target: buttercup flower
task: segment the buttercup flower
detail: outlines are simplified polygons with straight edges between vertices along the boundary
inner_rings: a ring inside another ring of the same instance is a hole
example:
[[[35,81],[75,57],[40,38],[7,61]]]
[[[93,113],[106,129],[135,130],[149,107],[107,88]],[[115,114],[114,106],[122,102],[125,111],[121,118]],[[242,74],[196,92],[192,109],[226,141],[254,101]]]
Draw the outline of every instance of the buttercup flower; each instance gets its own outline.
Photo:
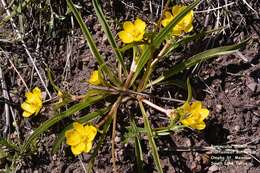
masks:
[[[192,20],[193,22],[193,11],[191,11],[187,13],[185,17],[182,18],[175,26],[172,31],[173,35],[178,36],[182,34],[183,32],[187,33],[192,31],[193,29]],[[175,5],[172,9],[172,13],[168,11],[167,10],[164,14],[164,18],[161,22],[161,23],[164,27],[168,25],[178,14],[184,10],[187,6],[177,5]]]
[[[203,120],[208,117],[209,113],[209,111],[208,109],[204,109],[202,108],[202,104],[200,101],[196,101],[191,104],[193,105],[191,105],[187,102],[185,102],[183,106],[181,106],[178,112],[181,116],[181,123],[186,126],[190,127],[194,129],[201,130],[205,128],[206,126],[204,121]]]
[[[131,43],[135,41],[135,42],[140,41],[143,39],[143,36],[145,32],[146,24],[145,22],[138,18],[137,18],[134,23],[133,23],[129,21],[124,22],[123,27],[124,30],[118,33],[119,38],[121,39],[123,43]]]
[[[26,95],[26,100],[21,105],[21,107],[24,111],[22,115],[25,117],[29,117],[33,114],[37,115],[42,107],[42,101],[41,90],[37,87],[36,87],[31,91],[33,92],[26,92],[25,97]]]
[[[92,72],[89,80],[88,81],[90,84],[95,85],[101,85],[103,80],[101,75],[98,70],[96,70]]]
[[[74,155],[78,155],[82,153],[83,152],[88,152],[91,150],[93,141],[97,133],[97,129],[93,126],[91,125],[87,125],[83,126],[83,125],[77,122],[73,123],[73,129],[68,130],[65,132],[66,142],[67,144],[71,146],[71,150]]]

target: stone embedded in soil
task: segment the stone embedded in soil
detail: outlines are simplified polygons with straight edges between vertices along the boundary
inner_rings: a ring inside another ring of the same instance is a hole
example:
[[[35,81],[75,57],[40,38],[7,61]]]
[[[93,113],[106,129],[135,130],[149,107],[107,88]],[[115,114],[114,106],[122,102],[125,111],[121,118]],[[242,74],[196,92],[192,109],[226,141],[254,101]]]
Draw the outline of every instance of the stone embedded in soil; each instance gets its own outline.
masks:
[[[211,166],[210,166],[208,170],[210,172],[208,173],[213,173],[219,170],[219,167],[217,165],[213,165]]]
[[[249,84],[247,84],[247,86],[250,90],[254,92],[254,90],[255,92],[257,87],[258,87],[257,83],[253,82]]]

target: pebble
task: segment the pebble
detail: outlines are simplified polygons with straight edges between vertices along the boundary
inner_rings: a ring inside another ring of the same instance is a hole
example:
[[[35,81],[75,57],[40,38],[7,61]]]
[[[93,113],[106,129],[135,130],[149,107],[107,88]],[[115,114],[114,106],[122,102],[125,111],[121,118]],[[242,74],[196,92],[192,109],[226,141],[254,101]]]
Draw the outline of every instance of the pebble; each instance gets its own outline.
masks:
[[[240,130],[240,126],[239,125],[235,125],[237,126],[234,126],[234,130],[237,132]]]
[[[256,91],[257,84],[254,82],[247,84],[247,87],[252,91]]]
[[[214,165],[210,166],[212,167],[209,167],[208,171],[211,173],[213,173],[219,170],[218,166]]]
[[[115,142],[118,143],[121,141],[121,138],[117,136],[115,138]]]
[[[216,107],[216,112],[219,113],[222,111],[223,107],[221,104],[217,104]]]

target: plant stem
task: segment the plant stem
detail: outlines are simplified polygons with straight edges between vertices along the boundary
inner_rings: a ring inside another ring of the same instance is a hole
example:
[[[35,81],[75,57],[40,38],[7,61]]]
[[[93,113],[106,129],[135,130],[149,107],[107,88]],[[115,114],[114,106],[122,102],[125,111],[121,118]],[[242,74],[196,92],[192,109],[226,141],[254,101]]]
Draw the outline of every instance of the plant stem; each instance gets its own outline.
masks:
[[[121,102],[122,98],[122,96],[119,96],[117,100],[113,105],[109,113],[96,125],[94,125],[98,128],[102,126],[109,118],[109,117],[113,115],[113,112],[117,111],[118,108]]]
[[[152,62],[152,59],[148,62],[147,69],[144,74],[142,78],[141,82],[138,87],[138,90],[136,91],[142,92],[146,87],[146,85],[152,72],[153,71],[155,66],[161,57],[163,57],[163,56],[167,50],[169,48],[170,44],[171,43],[167,42],[166,43],[155,59]]]
[[[146,99],[142,98],[139,97],[138,100],[146,104],[159,111],[165,114],[166,114],[169,118],[170,116],[174,111],[174,109],[165,109],[153,103]]]
[[[126,81],[123,88],[124,88],[124,90],[128,89],[130,83],[134,73],[133,71],[129,71],[131,72],[129,73]]]

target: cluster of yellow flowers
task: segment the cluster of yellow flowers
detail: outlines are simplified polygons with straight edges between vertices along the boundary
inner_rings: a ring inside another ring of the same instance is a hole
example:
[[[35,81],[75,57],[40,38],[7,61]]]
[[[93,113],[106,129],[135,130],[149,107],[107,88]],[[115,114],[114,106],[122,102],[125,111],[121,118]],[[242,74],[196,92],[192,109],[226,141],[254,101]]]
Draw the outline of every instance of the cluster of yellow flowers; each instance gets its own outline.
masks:
[[[71,150],[74,155],[78,155],[82,153],[83,152],[88,152],[91,150],[93,141],[97,133],[97,128],[91,125],[87,125],[83,126],[83,125],[77,122],[74,123],[73,124],[73,129],[68,130],[65,132],[66,142],[67,144],[71,146]]]
[[[128,44],[128,43],[137,42],[142,40],[144,36],[146,27],[146,23],[140,19],[138,18],[132,23],[131,21],[127,21],[123,23],[123,31],[118,32],[118,35],[122,42]],[[172,30],[172,34],[175,36],[180,36],[183,32],[187,33],[192,31],[193,29],[192,20],[193,22],[193,11],[190,11],[186,16],[182,18],[182,20],[178,22]],[[162,26],[167,26],[178,14],[184,10],[187,6],[181,5],[176,5],[172,8],[172,12],[168,11],[164,11],[164,18],[161,22]]]
[[[196,101],[191,104],[191,105],[187,102],[185,102],[183,106],[182,106],[178,109],[177,110],[181,117],[181,123],[185,126],[193,128],[193,129],[202,130],[206,127],[204,120],[205,119],[207,118],[209,114],[209,110],[207,109],[202,108],[202,104],[200,101]]]
[[[21,105],[21,107],[24,111],[22,115],[25,117],[29,117],[33,114],[37,115],[42,107],[42,101],[41,90],[37,87],[36,87],[31,91],[33,92],[27,92],[25,93],[26,99]]]

